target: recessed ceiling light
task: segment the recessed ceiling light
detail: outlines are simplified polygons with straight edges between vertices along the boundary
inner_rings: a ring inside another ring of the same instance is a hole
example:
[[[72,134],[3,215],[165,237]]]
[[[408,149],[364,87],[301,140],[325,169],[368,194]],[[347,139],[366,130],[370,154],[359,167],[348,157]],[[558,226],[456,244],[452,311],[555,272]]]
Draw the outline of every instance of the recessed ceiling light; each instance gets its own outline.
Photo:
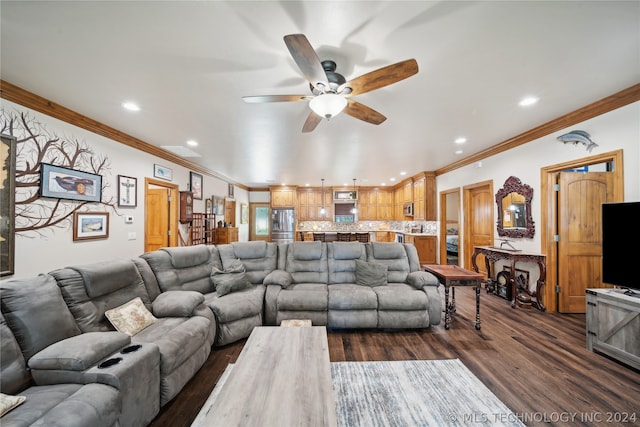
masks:
[[[465,137],[460,137],[455,140],[456,145],[457,144],[462,144],[468,141],[467,140]]]
[[[140,108],[136,103],[128,101],[122,103],[122,107],[130,111],[136,111],[134,112],[140,111]]]
[[[455,153],[456,154],[458,155],[463,153],[463,150],[456,150]]]
[[[188,140],[186,143],[187,145],[192,146],[198,146],[198,142],[194,140]]]
[[[286,186],[286,183],[282,183],[281,186]]]
[[[305,183],[305,186],[308,187],[311,185],[309,183]]]
[[[393,177],[388,179],[391,180],[389,181],[393,182],[397,179]]]
[[[401,171],[400,174],[402,176],[406,175],[406,172],[405,171]]]
[[[381,186],[386,186],[386,184],[387,183],[383,182],[382,181]]]
[[[520,106],[524,107],[533,105],[537,103],[539,99],[539,98],[533,96],[529,96],[522,99],[519,103]]]

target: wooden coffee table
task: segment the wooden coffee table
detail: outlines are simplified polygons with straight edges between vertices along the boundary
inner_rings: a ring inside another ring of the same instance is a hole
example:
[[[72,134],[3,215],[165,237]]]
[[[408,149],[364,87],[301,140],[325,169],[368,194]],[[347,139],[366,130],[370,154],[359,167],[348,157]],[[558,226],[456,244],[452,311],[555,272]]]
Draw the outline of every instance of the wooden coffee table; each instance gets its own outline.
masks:
[[[336,426],[336,412],[331,377],[326,327],[255,327],[221,389],[213,391],[218,394],[213,402],[207,402],[197,417],[198,425],[213,426]]]
[[[434,274],[445,288],[445,329],[450,329],[451,319],[452,313],[456,312],[455,295],[455,286],[471,286],[475,288],[476,294],[476,312],[475,327],[478,331],[481,327],[480,316],[480,294],[481,282],[484,278],[483,274],[473,271],[465,269],[456,265],[436,265],[429,264],[421,266],[424,270]],[[452,300],[449,304],[449,289],[451,286]]]

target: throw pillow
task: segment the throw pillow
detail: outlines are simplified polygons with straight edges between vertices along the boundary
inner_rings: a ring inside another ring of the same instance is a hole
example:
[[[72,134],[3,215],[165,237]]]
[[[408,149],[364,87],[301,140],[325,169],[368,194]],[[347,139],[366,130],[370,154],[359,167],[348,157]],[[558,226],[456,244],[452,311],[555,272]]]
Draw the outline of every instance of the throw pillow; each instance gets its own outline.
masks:
[[[382,286],[387,284],[387,273],[388,269],[387,265],[379,263],[374,263],[356,260],[356,284],[360,285],[373,287],[378,286]]]
[[[0,417],[4,416],[8,412],[21,404],[26,400],[26,396],[16,396],[8,395],[0,392]]]
[[[265,278],[263,282],[264,285],[278,285],[285,289],[290,286],[293,280],[291,275],[289,272],[282,270],[274,270],[268,274]]]
[[[140,297],[136,298],[120,306],[105,312],[107,318],[117,331],[133,336],[157,321],[157,320],[147,309],[144,305]]]
[[[249,288],[253,286],[246,276],[244,266],[240,260],[236,259],[230,263],[228,267],[223,270],[220,270],[214,266],[212,269],[211,280],[215,287],[218,296],[223,296],[233,292],[235,292]]]

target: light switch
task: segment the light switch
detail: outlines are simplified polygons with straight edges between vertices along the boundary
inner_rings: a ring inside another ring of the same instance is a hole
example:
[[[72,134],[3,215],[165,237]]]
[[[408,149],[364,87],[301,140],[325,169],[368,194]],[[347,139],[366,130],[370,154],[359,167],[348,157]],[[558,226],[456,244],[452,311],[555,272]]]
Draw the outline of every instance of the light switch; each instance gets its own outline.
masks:
[[[132,224],[134,220],[134,217],[130,215],[126,215],[124,218],[125,223],[128,224]]]
[[[136,232],[129,232],[128,235],[128,240],[136,240],[137,237]]]

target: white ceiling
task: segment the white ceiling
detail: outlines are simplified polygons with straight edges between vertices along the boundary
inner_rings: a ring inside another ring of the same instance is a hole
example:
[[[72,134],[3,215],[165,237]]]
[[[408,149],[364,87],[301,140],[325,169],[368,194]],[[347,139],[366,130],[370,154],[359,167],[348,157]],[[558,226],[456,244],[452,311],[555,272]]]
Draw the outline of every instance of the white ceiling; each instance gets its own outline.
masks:
[[[354,177],[359,185],[392,185],[391,177],[401,181],[400,171],[410,174],[437,169],[640,82],[640,1],[496,1],[474,2],[452,1],[198,1],[16,2],[2,0],[1,5],[1,75],[2,79],[157,146],[185,146],[190,138],[200,142],[193,150],[202,156],[189,159],[234,182],[254,187],[278,183],[319,185],[322,177],[327,185],[351,184]],[[377,127],[343,114],[321,123],[312,134],[300,132],[309,111],[307,102],[246,104],[241,96],[272,94],[310,94],[308,86],[283,42],[284,34],[305,33],[321,59],[333,59],[347,80],[402,60],[416,58],[420,71],[406,80],[353,98],[387,116],[387,120]],[[538,96],[541,101],[527,109],[517,106],[520,99],[528,95]],[[121,107],[122,101],[137,101],[142,110],[132,114]],[[458,146],[453,141],[463,135],[469,141]]]

